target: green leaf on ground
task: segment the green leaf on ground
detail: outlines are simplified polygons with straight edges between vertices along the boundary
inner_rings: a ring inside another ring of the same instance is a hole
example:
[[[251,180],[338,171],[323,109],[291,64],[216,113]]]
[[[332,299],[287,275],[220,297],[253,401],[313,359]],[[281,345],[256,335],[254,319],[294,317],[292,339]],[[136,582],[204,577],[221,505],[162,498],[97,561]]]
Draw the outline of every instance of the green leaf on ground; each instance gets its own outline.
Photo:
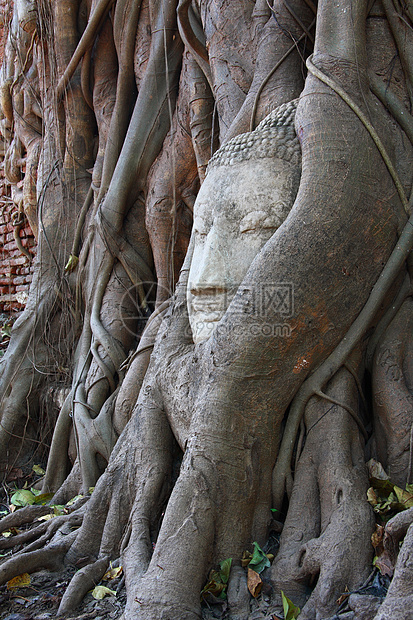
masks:
[[[7,337],[5,338],[10,338],[11,334],[11,329],[12,329],[11,325],[3,325],[1,328],[1,335]]]
[[[257,573],[260,574],[263,570],[271,565],[271,563],[267,556],[260,547],[257,542],[253,542],[254,549],[253,554],[248,566]]]
[[[201,600],[208,600],[208,595],[212,595],[214,597],[220,599],[226,599],[226,591],[232,563],[232,558],[229,558],[220,562],[220,571],[211,570],[207,583],[201,592]]]
[[[32,469],[37,475],[44,476],[46,472],[45,471],[40,465],[33,465]]]
[[[222,582],[226,584],[227,584],[229,579],[232,562],[232,558],[227,558],[229,559],[223,560],[220,564],[220,569],[219,574]]]
[[[37,495],[36,495],[34,503],[39,505],[43,505],[50,501],[52,499],[53,495],[53,493],[41,493]]]
[[[67,508],[68,507],[72,505],[78,500],[84,497],[84,495],[83,494],[79,494],[75,496],[66,503]]]
[[[19,507],[23,507],[34,504],[36,500],[36,496],[32,492],[27,489],[20,489],[15,492],[12,496],[10,501],[13,506]]]
[[[408,490],[404,490],[396,486],[395,485],[394,490],[394,491],[397,497],[398,501],[402,504],[407,508],[413,507],[413,493]]]
[[[92,595],[95,599],[99,600],[103,599],[106,595],[116,596],[116,591],[110,589],[105,586],[97,586],[92,590]]]
[[[119,578],[123,571],[123,570],[122,566],[116,567],[117,568],[112,567],[112,565],[110,562],[110,567],[104,575],[102,579],[102,580],[106,581],[107,580],[113,580]]]
[[[286,597],[283,591],[281,591],[282,600],[283,604],[284,616],[284,620],[296,620],[301,612],[300,608],[294,605],[290,599]]]

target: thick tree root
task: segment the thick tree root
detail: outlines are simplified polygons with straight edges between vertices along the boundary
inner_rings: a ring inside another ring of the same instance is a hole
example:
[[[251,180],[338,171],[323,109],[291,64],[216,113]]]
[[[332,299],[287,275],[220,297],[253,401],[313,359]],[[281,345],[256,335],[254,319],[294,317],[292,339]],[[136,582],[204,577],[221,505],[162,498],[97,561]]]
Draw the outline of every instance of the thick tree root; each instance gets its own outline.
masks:
[[[410,526],[413,522],[413,508],[409,508],[409,509],[401,512],[396,515],[391,519],[390,519],[386,525],[385,532],[387,535],[391,537],[395,544],[399,544],[400,542],[406,535]]]
[[[35,527],[34,527],[26,531],[7,538],[0,538],[0,549],[9,549],[14,547],[20,545],[31,542],[31,541],[40,537],[47,531],[49,525],[47,522]]]
[[[403,304],[395,317],[388,327],[377,346],[373,360],[372,373],[373,407],[374,417],[376,454],[378,459],[383,465],[391,480],[396,484],[404,489],[405,483],[411,483],[413,450],[411,431],[413,424],[413,402],[412,395],[413,373],[413,349],[411,337],[413,326],[413,301],[409,297]]]
[[[106,571],[109,565],[109,557],[104,557],[91,564],[84,567],[77,572],[71,581],[70,586],[66,591],[61,601],[57,615],[66,615],[80,604],[87,592],[99,583]]]
[[[34,505],[24,507],[8,515],[0,520],[0,532],[4,532],[12,527],[16,528],[34,521],[38,518],[51,513],[52,511],[51,506],[32,506]]]
[[[62,570],[64,557],[74,540],[78,532],[74,531],[65,535],[61,534],[45,548],[25,553],[20,554],[11,558],[0,567],[0,585],[2,585],[17,575],[24,573],[29,573],[44,569],[52,571]]]
[[[399,554],[393,579],[390,585],[386,598],[375,617],[375,620],[411,620],[412,615],[413,603],[413,525],[410,525]]]
[[[77,529],[81,524],[83,519],[83,506],[80,509],[70,514],[54,518],[47,522],[4,540],[0,538],[1,548],[11,548],[26,543],[31,542],[16,555],[5,562],[0,568],[0,583],[4,583],[14,577],[24,572],[30,573],[42,569],[47,569],[53,571],[62,569],[64,565],[64,557],[78,534]]]
[[[303,453],[299,461],[287,518],[281,538],[281,546],[272,568],[272,577],[277,589],[281,589],[300,607],[304,606],[301,617],[306,620],[328,617],[336,608],[335,602],[347,587],[353,589],[363,582],[371,565],[372,553],[370,538],[373,526],[373,517],[365,496],[368,486],[367,473],[364,463],[364,451],[357,424],[344,408],[314,399],[308,405],[306,413],[307,437]],[[344,368],[329,385],[329,395],[357,409],[357,388],[351,375]]]
[[[247,585],[247,575],[245,569],[240,566],[232,565],[227,594],[228,604],[230,611],[230,620],[244,620],[248,617],[250,610],[250,594]]]

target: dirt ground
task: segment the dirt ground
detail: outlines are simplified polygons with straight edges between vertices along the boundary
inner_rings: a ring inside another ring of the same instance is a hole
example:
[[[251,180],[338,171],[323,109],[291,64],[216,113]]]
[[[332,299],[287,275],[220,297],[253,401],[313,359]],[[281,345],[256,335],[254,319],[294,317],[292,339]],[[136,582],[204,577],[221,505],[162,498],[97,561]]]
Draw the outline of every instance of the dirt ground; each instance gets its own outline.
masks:
[[[0,620],[46,620],[63,617],[67,620],[117,620],[122,614],[126,601],[126,593],[122,577],[102,584],[117,592],[115,596],[108,596],[101,600],[95,600],[91,593],[87,594],[82,603],[70,616],[57,616],[58,607],[74,569],[63,574],[43,571],[31,575],[31,582],[30,586],[9,591],[5,585],[0,588]],[[384,592],[380,584],[381,580],[376,576],[363,592],[351,596],[353,611],[345,604],[337,610],[337,614],[328,620],[372,620],[377,610]],[[281,607],[272,605],[269,593],[263,592],[255,600],[251,597],[244,605],[239,618],[245,620],[282,620],[284,616]],[[225,600],[222,604],[203,606],[203,620],[225,620],[229,619],[228,610],[228,604]]]
[[[45,620],[57,618],[57,611],[62,597],[71,577],[74,573],[74,569],[61,573],[51,573],[47,571],[42,571],[32,574],[30,586],[13,589],[8,589],[6,585],[0,587],[0,620]],[[117,592],[116,596],[108,596],[101,600],[95,600],[90,592],[86,596],[81,605],[69,616],[65,616],[66,619],[71,618],[78,620],[117,620],[121,615],[126,602],[126,593],[122,576],[115,580],[100,582],[105,586]],[[249,602],[249,613],[245,607],[245,620],[272,620],[276,618],[282,618],[281,608],[278,608],[280,614],[274,615],[274,607],[271,608],[269,594],[262,593],[255,599],[251,598]],[[228,617],[228,605],[226,601],[221,604],[203,606],[203,620],[224,619]]]
[[[45,620],[59,618],[82,620],[116,620],[121,617],[126,603],[126,593],[123,573],[115,579],[105,580],[95,585],[103,585],[116,593],[97,601],[90,591],[76,610],[69,616],[57,616],[57,611],[61,600],[69,582],[76,571],[73,566],[64,572],[54,573],[47,571],[41,571],[30,575],[30,585],[14,588],[10,582],[0,587],[0,620]],[[389,579],[381,576],[377,570],[372,572],[371,579],[359,591],[345,595],[334,616],[330,620],[372,620],[387,590]],[[274,604],[271,600],[270,569],[266,568],[261,574],[263,582],[262,591],[255,599],[244,589],[235,590],[235,594],[228,591],[228,597],[231,601],[232,611],[231,618],[236,617],[240,620],[281,620],[284,616],[282,606]],[[228,600],[220,601],[214,599],[203,605],[202,620],[229,620]],[[10,486],[4,485],[0,497],[0,517],[9,514],[11,493],[26,484],[26,478],[19,471],[19,476]],[[279,542],[279,533],[273,533],[264,548],[264,552],[276,555]],[[19,551],[18,547],[13,550],[0,550],[0,564]],[[31,472],[27,478],[26,489],[32,485],[35,481]]]
[[[64,574],[59,574],[42,571],[31,575],[31,586],[8,590],[5,584],[0,589],[0,620],[46,620],[57,617],[57,610],[63,594],[74,571],[69,571]],[[122,578],[104,583],[112,590],[119,590],[116,596],[108,596],[101,600],[95,600],[90,592],[85,598],[81,606],[70,616],[79,620],[95,619],[100,620],[115,620],[121,616],[126,600],[126,594]]]

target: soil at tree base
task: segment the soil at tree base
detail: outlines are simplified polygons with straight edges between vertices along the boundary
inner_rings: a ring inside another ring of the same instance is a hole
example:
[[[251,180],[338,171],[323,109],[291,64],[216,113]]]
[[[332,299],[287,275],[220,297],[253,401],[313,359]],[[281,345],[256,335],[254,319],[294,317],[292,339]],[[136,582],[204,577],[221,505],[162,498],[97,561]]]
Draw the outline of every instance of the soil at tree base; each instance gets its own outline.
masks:
[[[73,573],[73,570],[66,573],[53,573],[42,571],[31,575],[31,586],[8,591],[6,585],[0,587],[0,620],[47,620],[55,618],[60,601]],[[101,600],[95,600],[90,592],[85,598],[81,606],[76,609],[70,617],[77,620],[117,620],[122,614],[126,601],[126,592],[121,578],[104,584],[114,590],[120,588],[116,596],[108,596]],[[270,606],[269,596],[261,595],[256,599],[250,599],[251,614],[244,620],[272,620],[274,611]],[[221,619],[225,620],[228,616],[226,603],[203,608],[203,620]]]

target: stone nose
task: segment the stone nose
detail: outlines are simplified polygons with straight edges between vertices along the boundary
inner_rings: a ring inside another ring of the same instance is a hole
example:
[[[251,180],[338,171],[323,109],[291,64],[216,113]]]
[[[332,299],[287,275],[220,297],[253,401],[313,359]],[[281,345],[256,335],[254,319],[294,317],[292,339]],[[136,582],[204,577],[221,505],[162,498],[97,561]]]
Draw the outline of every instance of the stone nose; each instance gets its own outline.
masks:
[[[191,279],[189,283],[190,289],[192,294],[197,295],[204,293],[222,292],[226,290],[228,285],[228,258],[223,241],[212,227],[207,236],[202,253],[194,253],[193,260],[191,267]]]

